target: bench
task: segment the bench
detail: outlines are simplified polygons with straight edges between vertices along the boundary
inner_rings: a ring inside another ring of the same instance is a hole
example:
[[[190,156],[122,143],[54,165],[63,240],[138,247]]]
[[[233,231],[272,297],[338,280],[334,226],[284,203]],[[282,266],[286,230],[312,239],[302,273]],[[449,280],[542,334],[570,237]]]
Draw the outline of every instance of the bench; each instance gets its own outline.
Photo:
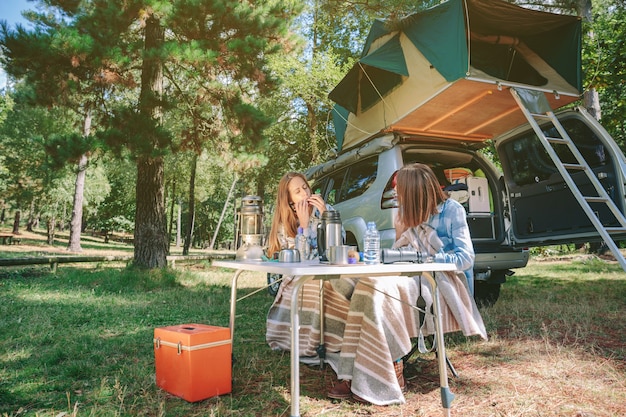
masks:
[[[2,244],[6,245],[15,244],[20,244],[22,239],[18,236],[11,234],[2,233],[1,235],[0,233],[0,239],[2,240]]]

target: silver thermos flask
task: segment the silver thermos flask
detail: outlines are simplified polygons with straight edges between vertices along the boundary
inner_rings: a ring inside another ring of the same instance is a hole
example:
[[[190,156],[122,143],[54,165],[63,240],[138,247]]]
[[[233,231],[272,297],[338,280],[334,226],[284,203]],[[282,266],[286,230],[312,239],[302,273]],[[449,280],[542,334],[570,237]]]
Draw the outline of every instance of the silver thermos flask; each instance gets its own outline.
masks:
[[[318,225],[317,235],[318,247],[318,251],[320,262],[328,262],[328,249],[332,246],[336,246],[343,245],[343,239],[341,219],[339,211],[328,210],[321,214],[321,221]]]

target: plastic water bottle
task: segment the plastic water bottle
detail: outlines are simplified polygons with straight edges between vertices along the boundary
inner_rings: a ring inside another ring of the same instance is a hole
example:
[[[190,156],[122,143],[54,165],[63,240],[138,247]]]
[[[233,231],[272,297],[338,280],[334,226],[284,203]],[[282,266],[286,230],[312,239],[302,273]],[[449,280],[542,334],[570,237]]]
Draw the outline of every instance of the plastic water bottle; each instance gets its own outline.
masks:
[[[380,235],[377,229],[375,222],[367,222],[367,230],[364,239],[364,251],[363,256],[365,264],[380,264]]]
[[[301,261],[307,260],[309,256],[310,251],[310,247],[308,241],[308,239],[304,236],[302,227],[298,227],[297,234],[295,240],[296,249],[299,251]]]

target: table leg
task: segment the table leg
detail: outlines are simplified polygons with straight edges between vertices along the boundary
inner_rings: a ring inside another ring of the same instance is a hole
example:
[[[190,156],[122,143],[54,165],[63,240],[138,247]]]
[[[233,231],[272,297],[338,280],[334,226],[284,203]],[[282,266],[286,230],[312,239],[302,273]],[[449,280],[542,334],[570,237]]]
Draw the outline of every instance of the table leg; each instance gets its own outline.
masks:
[[[300,417],[299,405],[300,389],[299,378],[300,374],[299,351],[299,311],[298,300],[300,291],[305,282],[312,277],[300,277],[295,284],[292,294],[291,305],[291,362],[291,417]]]
[[[237,288],[237,282],[239,277],[243,270],[236,270],[231,282],[231,289],[230,312],[229,325],[230,335],[231,341],[234,341],[235,315],[236,315]]]
[[[320,280],[319,306],[320,310],[320,341],[316,352],[318,355],[320,362],[320,369],[324,369],[326,355],[325,338],[325,331],[324,298],[324,281]]]
[[[433,307],[435,318],[435,323],[437,350],[437,354],[440,380],[440,392],[444,416],[449,417],[450,415],[450,405],[454,398],[454,394],[449,390],[446,362],[447,355],[446,357],[442,320],[440,309],[440,298],[439,291],[435,278],[429,273],[422,274],[429,280],[433,289]]]

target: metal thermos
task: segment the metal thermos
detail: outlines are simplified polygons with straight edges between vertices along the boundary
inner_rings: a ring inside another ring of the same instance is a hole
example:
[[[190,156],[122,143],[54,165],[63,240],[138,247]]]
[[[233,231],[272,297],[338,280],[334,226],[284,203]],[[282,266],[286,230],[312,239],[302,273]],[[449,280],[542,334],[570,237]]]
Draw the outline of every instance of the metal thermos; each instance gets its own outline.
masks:
[[[341,219],[338,211],[326,210],[321,216],[321,221],[318,225],[317,236],[319,258],[321,262],[328,262],[328,249],[333,246],[343,245],[343,239]]]

